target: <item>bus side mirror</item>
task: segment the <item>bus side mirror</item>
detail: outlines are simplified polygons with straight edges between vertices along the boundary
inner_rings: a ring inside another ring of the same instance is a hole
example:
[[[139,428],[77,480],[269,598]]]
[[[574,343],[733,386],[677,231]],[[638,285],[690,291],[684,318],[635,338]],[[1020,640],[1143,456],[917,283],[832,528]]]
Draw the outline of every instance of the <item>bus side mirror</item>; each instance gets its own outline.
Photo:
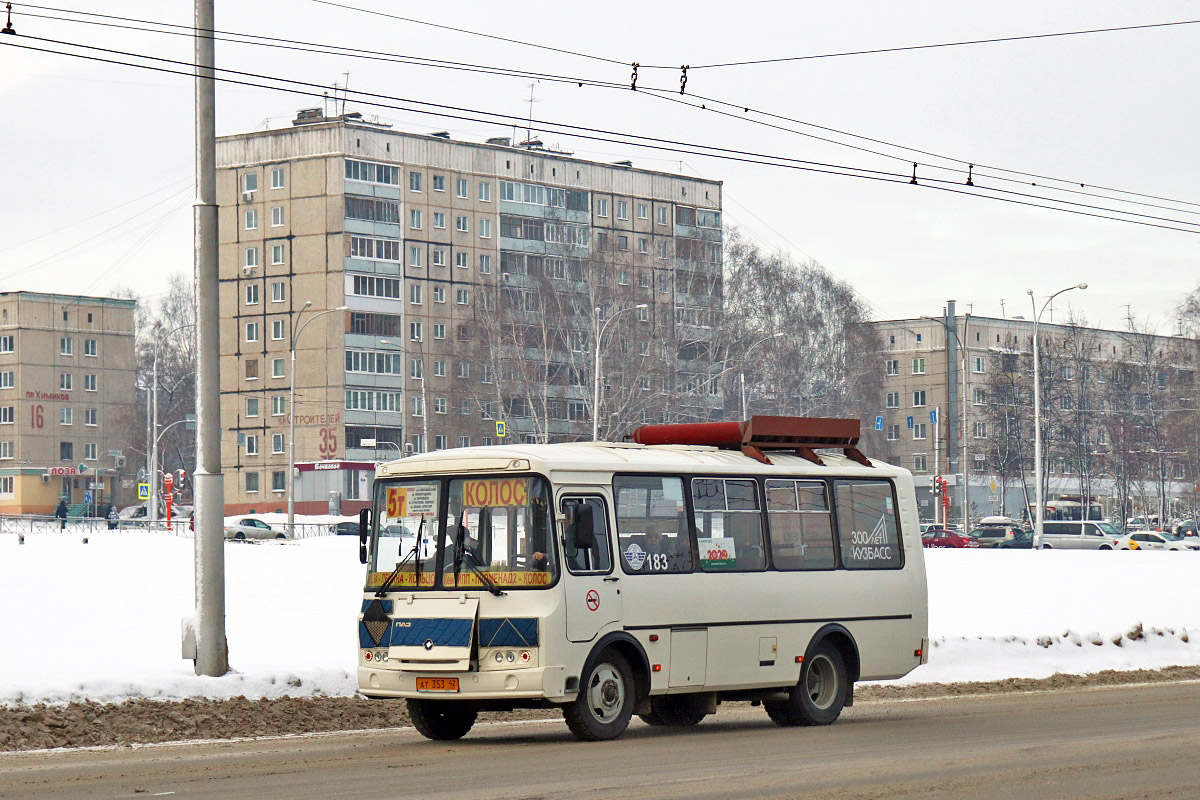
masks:
[[[367,564],[367,545],[369,537],[370,515],[370,509],[364,508],[359,512],[359,556],[361,564]]]
[[[567,558],[575,558],[580,550],[591,549],[595,544],[593,510],[591,505],[585,502],[570,502],[563,506],[563,532],[564,554]]]

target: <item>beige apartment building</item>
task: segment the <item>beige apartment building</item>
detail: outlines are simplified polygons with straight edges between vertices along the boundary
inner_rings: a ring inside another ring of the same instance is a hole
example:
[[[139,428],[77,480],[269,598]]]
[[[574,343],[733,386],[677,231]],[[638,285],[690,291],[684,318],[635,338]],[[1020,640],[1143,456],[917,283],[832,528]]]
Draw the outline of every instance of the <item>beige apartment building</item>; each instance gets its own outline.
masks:
[[[1156,512],[1160,502],[1174,518],[1193,513],[1200,499],[1200,418],[1196,411],[1195,380],[1200,343],[1193,339],[1048,322],[1048,314],[1038,326],[1046,498],[1059,514],[1087,504],[1109,518]],[[970,520],[1001,513],[1020,519],[1034,498],[1032,357],[1034,322],[1023,317],[997,318],[959,313],[951,300],[940,315],[873,323],[882,340],[883,404],[875,417],[900,465],[914,473],[923,520],[935,518],[931,477],[943,475],[949,485],[952,521],[962,521],[964,484],[967,488],[966,512]]]
[[[601,352],[621,359],[605,372],[604,434],[617,435],[629,421],[657,421],[678,414],[707,419],[718,400],[709,383],[713,359],[702,345],[720,307],[721,183],[635,168],[629,162],[601,163],[501,137],[478,143],[397,131],[350,114],[331,118],[307,109],[288,127],[219,138],[217,147],[220,254],[222,445],[227,513],[285,510],[290,422],[295,421],[296,505],[298,513],[353,512],[367,503],[375,463],[404,453],[501,442],[591,438],[592,350],[598,327],[616,313],[630,310],[606,330]],[[295,406],[287,399],[294,376]],[[619,403],[625,417],[611,416]]]
[[[134,414],[135,361],[134,356],[134,300],[15,291],[0,293],[0,514],[50,514],[62,498],[79,513],[87,513],[104,504],[133,502],[137,492],[126,474],[124,452],[135,433],[130,427]]]

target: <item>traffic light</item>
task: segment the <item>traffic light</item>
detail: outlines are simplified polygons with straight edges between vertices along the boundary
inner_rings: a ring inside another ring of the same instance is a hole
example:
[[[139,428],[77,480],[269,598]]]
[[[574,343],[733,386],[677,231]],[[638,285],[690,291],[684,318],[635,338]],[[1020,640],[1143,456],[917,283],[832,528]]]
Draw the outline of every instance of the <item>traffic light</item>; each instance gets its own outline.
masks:
[[[940,495],[944,489],[944,479],[939,475],[932,477],[932,492],[936,495]]]

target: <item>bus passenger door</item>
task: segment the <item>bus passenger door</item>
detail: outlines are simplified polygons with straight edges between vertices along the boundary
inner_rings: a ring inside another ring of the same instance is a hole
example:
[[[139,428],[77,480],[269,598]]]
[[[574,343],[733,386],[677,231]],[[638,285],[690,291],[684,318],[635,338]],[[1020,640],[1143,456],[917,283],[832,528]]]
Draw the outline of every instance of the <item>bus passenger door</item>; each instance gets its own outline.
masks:
[[[574,642],[586,642],[595,639],[603,627],[621,619],[620,575],[614,568],[606,504],[604,498],[596,496],[563,496],[560,507],[564,520],[561,543],[566,572],[563,577],[566,600],[567,639]]]

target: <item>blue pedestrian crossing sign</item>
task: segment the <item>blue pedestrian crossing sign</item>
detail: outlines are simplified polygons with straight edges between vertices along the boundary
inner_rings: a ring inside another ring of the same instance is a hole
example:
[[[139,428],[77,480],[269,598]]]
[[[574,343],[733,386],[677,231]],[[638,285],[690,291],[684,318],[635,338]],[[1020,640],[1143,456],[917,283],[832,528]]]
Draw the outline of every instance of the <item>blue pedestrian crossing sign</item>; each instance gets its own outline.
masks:
[[[506,422],[502,421],[496,421],[496,436],[499,438],[505,438],[506,434]]]
[[[84,492],[84,504],[91,504],[92,500],[92,492],[89,490]]]
[[[878,415],[875,419],[875,430],[879,431],[883,430],[884,421],[884,417]]]
[[[138,483],[138,500],[149,500],[150,490],[149,483]]]
[[[914,427],[914,416],[908,416],[906,421],[906,425],[907,429],[912,430]]]
[[[930,418],[930,422],[933,424],[937,424],[938,420],[938,412],[936,409],[929,412]]]

